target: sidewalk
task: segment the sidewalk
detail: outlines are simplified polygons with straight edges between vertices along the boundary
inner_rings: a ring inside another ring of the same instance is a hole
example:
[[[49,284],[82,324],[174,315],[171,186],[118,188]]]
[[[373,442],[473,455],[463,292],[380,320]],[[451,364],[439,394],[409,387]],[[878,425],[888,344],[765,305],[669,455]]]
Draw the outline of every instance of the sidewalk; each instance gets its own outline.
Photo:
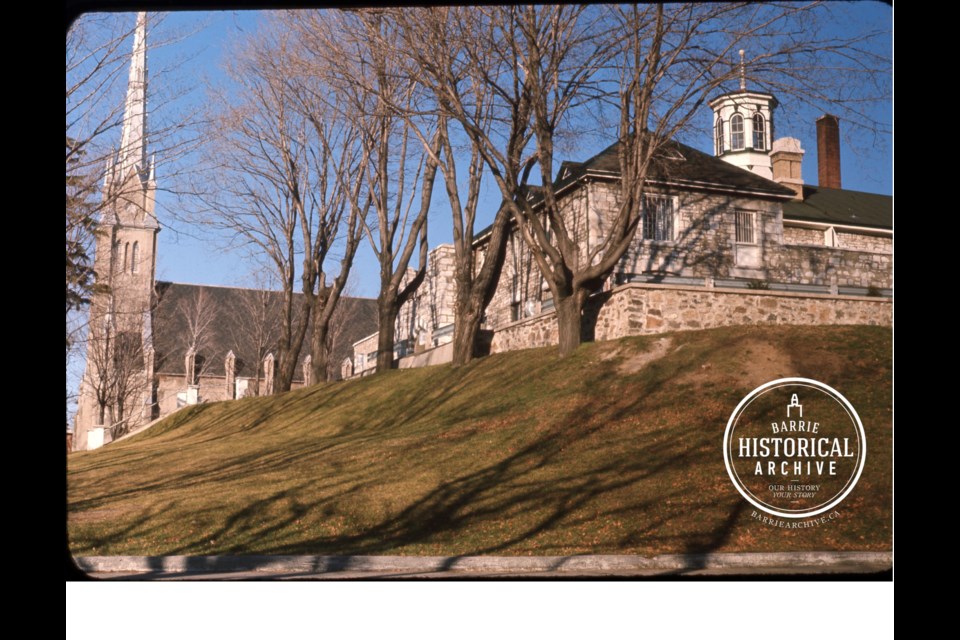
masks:
[[[520,578],[559,579],[585,577],[747,576],[798,574],[875,574],[892,569],[892,552],[792,552],[788,553],[737,553],[671,554],[652,557],[603,555],[564,556],[506,556],[421,557],[401,556],[178,556],[156,557],[122,556],[81,557],[73,559],[81,570],[96,579],[214,580],[287,579],[355,579],[438,578],[445,579]]]

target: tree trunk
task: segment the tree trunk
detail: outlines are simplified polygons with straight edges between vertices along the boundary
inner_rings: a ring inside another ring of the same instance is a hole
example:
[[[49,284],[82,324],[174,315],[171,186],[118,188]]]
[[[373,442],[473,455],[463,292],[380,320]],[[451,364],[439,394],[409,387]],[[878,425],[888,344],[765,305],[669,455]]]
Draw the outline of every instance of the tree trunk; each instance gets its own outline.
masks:
[[[572,295],[556,300],[559,344],[559,353],[561,357],[565,357],[573,353],[581,343],[581,326],[582,312],[580,300],[584,297],[577,292]]]
[[[279,356],[275,365],[274,388],[272,393],[276,394],[290,390],[310,318],[311,305],[309,299],[304,299],[301,304],[296,322],[296,327],[289,332],[289,343],[279,349]]]
[[[494,223],[487,247],[487,251],[479,273],[474,276],[474,265],[473,260],[461,255],[457,255],[456,292],[453,361],[454,366],[467,364],[478,355],[478,337],[481,325],[481,319],[497,288],[506,256],[508,211],[507,207],[501,206]],[[472,243],[468,243],[465,251],[473,252]]]
[[[458,291],[455,313],[456,322],[454,327],[452,364],[458,366],[469,363],[476,355],[477,338],[480,328],[484,307],[481,294],[473,286],[474,292],[461,295]],[[466,300],[461,304],[460,300]]]
[[[378,314],[379,330],[376,372],[382,372],[393,368],[396,321],[399,309],[395,299],[379,300],[378,307]]]
[[[317,384],[328,380],[328,363],[329,355],[328,344],[329,324],[320,321],[321,314],[315,312],[313,330],[311,338],[311,369],[312,383]]]

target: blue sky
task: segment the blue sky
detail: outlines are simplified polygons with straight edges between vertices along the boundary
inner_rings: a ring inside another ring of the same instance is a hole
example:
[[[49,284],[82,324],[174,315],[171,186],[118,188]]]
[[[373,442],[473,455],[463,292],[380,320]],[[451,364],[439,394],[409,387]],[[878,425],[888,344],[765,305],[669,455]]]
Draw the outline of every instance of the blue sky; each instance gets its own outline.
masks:
[[[163,105],[164,109],[189,109],[203,102],[208,83],[223,83],[221,67],[236,39],[254,31],[262,14],[257,12],[228,11],[174,13],[167,17],[164,28],[191,34],[178,46],[150,50],[151,92],[159,90],[156,83],[167,82],[190,88],[191,92],[174,103]],[[169,281],[227,285],[249,284],[254,267],[238,253],[225,250],[223,240],[205,235],[176,217],[179,202],[176,197],[164,191],[163,159],[158,157],[158,211],[163,229],[159,236],[157,278]],[[842,137],[842,171],[844,188],[888,194],[892,193],[892,134],[881,134],[867,139]],[[807,184],[817,184],[817,158],[813,123],[820,112],[802,109],[797,116],[776,120],[776,137],[792,136],[800,139],[806,152],[803,164],[803,177]],[[377,268],[370,248],[364,244],[358,254],[352,279],[354,295],[375,297],[377,293]],[[450,222],[442,187],[435,190],[431,214],[430,247],[451,240]],[[852,18],[892,28],[892,9],[885,4],[865,2],[850,6]],[[686,141],[706,152],[711,152],[710,113],[705,110],[697,122],[701,133],[692,135]],[[487,225],[499,201],[499,194],[488,181],[477,228]],[[588,142],[574,160],[585,160],[611,142],[599,139]],[[878,114],[885,122],[892,122],[892,104]]]

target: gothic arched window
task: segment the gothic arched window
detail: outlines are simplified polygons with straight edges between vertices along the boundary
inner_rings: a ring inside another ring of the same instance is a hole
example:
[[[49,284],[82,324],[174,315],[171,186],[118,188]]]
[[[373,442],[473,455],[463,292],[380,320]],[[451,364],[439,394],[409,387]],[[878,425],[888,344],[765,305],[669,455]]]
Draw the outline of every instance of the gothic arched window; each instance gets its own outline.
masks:
[[[765,120],[762,114],[758,113],[753,116],[753,148],[756,150],[765,150]]]
[[[731,140],[731,146],[733,150],[743,150],[745,145],[744,136],[744,124],[743,117],[739,114],[735,114],[730,118]]]
[[[123,255],[123,262],[122,270],[125,274],[129,269],[129,258],[130,244],[126,243],[124,246]]]
[[[139,273],[139,245],[138,241],[133,243],[132,258],[132,273]]]
[[[724,129],[723,120],[718,117],[715,127],[715,138],[716,154],[719,155],[724,152]]]

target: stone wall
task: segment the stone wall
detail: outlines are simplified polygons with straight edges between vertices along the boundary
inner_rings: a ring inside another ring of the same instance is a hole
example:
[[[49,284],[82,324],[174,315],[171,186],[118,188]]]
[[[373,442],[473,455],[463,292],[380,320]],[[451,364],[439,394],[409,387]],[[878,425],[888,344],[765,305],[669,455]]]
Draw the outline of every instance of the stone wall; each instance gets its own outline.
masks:
[[[766,279],[762,255],[781,249],[783,240],[782,211],[778,202],[690,191],[651,191],[650,195],[672,197],[674,209],[673,239],[668,241],[645,240],[642,220],[633,241],[616,269],[616,273],[630,276],[650,273],[684,277],[751,278]],[[504,267],[500,282],[486,313],[486,327],[496,330],[524,318],[539,314],[551,296],[530,254],[515,231],[509,239]],[[619,184],[615,182],[591,181],[567,194],[560,201],[568,227],[580,241],[582,262],[586,261],[591,251],[603,242],[620,207]],[[756,243],[751,245],[736,244],[736,211],[749,211],[754,213]]]
[[[452,244],[444,244],[436,247],[429,253],[425,277],[415,293],[401,308],[397,318],[395,337],[397,343],[405,342],[408,348],[429,348],[433,346],[432,335],[439,329],[453,323],[456,291],[455,282],[455,250]],[[401,290],[415,274],[415,270],[409,268],[401,283]]]
[[[893,247],[892,237],[888,235],[880,235],[865,233],[858,233],[850,231],[836,231],[837,248],[855,251],[891,254]],[[785,226],[783,236],[785,245],[803,245],[820,247],[825,246],[825,230],[791,226]]]
[[[616,269],[622,274],[661,273],[684,277],[761,277],[761,255],[782,242],[782,216],[780,203],[760,200],[689,191],[669,192],[657,192],[650,190],[650,195],[672,196],[674,203],[674,238],[670,241],[645,240],[642,219],[632,244]],[[596,183],[591,185],[591,207],[596,200],[597,213],[611,219],[616,212],[619,202],[616,185]],[[754,212],[756,244],[752,245],[737,245],[736,240],[736,211]]]
[[[688,287],[632,283],[623,285],[604,295],[602,305],[592,322],[585,317],[584,332],[598,340],[611,340],[627,336],[652,334],[680,330],[694,330],[737,325],[892,325],[892,300],[888,298],[797,293],[773,291]],[[551,312],[510,324],[494,332],[491,353],[554,345],[558,342],[555,312]]]
[[[538,266],[535,262],[530,251],[526,248],[518,232],[514,231],[508,237],[504,262],[496,290],[485,312],[486,318],[485,327],[495,329],[508,325],[520,318],[539,314],[544,300],[550,298],[550,291],[546,288]]]
[[[784,245],[774,250],[767,251],[765,258],[767,279],[776,282],[806,284],[868,287],[872,286],[882,289],[892,288],[892,254],[856,251],[827,247]]]
[[[801,227],[787,226],[785,225],[783,231],[783,243],[790,245],[807,245],[824,246],[825,242],[824,234],[824,230]]]
[[[893,247],[893,241],[891,236],[884,236],[870,235],[858,233],[842,232],[838,231],[837,236],[839,247],[853,250],[878,253],[892,253]]]
[[[551,310],[540,315],[511,323],[494,332],[490,349],[490,353],[496,353],[521,349],[548,346],[558,344],[558,334],[555,310]]]

